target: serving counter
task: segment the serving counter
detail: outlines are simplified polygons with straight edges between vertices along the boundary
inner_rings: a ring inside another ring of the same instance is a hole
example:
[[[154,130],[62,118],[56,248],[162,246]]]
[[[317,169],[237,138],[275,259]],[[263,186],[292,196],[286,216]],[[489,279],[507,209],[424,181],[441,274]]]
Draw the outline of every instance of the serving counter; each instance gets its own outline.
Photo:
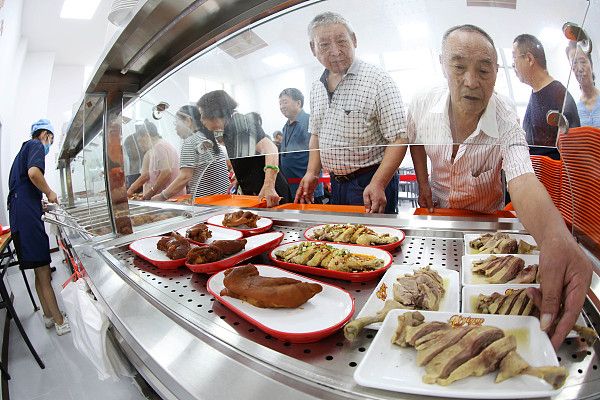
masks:
[[[376,331],[364,330],[354,342],[348,342],[340,331],[316,343],[295,344],[278,340],[256,328],[217,302],[206,290],[207,275],[195,274],[184,268],[172,271],[160,270],[134,255],[127,245],[140,237],[162,234],[204,221],[211,216],[232,210],[228,208],[179,206],[187,217],[158,222],[134,234],[120,237],[87,239],[85,235],[68,228],[61,228],[61,234],[70,241],[75,258],[85,269],[84,277],[107,312],[121,346],[137,369],[163,399],[322,399],[365,398],[374,399],[425,398],[361,387],[353,380],[353,374],[371,343]],[[284,242],[302,239],[305,228],[322,223],[357,223],[392,226],[403,229],[407,238],[393,254],[395,264],[432,265],[459,271],[464,248],[463,233],[493,231],[521,232],[523,228],[517,220],[480,217],[464,218],[432,217],[407,215],[389,216],[283,210],[254,209],[253,211],[274,221],[273,230],[285,233]],[[558,353],[558,361],[570,371],[567,381],[557,399],[593,398],[600,393],[597,352],[598,344],[590,349],[577,339],[566,341]],[[355,283],[316,277],[345,289],[354,297],[357,314],[379,281]],[[593,304],[588,301],[585,308],[586,323],[596,328],[600,318]],[[269,264],[265,254],[250,260],[255,263]],[[599,291],[598,280],[596,275],[592,290]],[[168,207],[153,202],[152,207]]]

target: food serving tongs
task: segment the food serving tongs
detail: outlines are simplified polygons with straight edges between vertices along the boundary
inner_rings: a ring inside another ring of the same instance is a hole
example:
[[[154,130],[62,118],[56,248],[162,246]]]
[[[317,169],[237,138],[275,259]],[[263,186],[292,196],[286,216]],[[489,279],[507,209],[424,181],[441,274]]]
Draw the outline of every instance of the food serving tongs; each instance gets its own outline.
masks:
[[[50,218],[46,215],[42,215],[41,217],[42,221],[52,224],[64,227],[78,231],[89,235],[89,232],[84,229],[77,226],[73,225],[60,221],[56,219]]]

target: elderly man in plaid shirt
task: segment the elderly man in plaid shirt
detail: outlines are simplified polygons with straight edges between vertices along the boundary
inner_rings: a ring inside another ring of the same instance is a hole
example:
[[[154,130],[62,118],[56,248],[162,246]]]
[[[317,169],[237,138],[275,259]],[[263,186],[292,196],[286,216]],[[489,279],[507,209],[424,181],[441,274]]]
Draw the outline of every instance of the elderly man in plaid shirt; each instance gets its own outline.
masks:
[[[396,213],[398,197],[398,168],[406,153],[407,136],[406,131],[406,115],[399,91],[394,81],[385,71],[355,58],[356,37],[348,22],[340,15],[330,12],[326,12],[316,16],[309,25],[310,44],[313,54],[326,69],[319,80],[313,83],[310,97],[311,115],[309,130],[311,134],[309,164],[295,197],[295,202],[311,203],[321,169],[330,172],[332,187],[332,204],[364,205],[367,213]]]

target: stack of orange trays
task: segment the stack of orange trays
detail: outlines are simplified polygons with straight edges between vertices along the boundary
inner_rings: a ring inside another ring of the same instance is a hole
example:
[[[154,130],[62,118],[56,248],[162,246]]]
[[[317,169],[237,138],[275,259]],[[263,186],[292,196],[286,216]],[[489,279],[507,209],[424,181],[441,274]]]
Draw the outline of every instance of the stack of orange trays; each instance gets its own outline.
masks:
[[[560,209],[562,198],[561,191],[562,193],[563,163],[561,160],[554,160],[545,156],[532,155],[531,158],[532,164],[536,175],[540,181],[545,187],[556,207]]]
[[[559,136],[559,147],[562,159],[564,163],[563,169],[562,192],[560,207],[561,213],[568,216],[567,220],[596,244],[600,246],[600,129],[589,127],[571,128],[567,134]]]

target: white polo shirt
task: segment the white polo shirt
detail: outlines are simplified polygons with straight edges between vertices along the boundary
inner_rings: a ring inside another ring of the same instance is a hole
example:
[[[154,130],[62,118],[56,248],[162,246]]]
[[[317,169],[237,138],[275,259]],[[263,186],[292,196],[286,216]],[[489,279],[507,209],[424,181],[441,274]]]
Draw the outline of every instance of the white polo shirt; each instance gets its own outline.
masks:
[[[517,115],[507,102],[494,93],[475,130],[459,147],[454,162],[452,158],[453,142],[450,127],[448,111],[450,97],[448,87],[440,87],[415,97],[409,109],[408,118],[408,135],[411,144],[424,144],[425,150],[431,162],[432,170],[430,176],[433,199],[437,207],[463,209],[487,213],[492,213],[502,208],[504,204],[501,170],[505,172],[507,182],[526,173],[534,173],[524,132],[518,122]]]

